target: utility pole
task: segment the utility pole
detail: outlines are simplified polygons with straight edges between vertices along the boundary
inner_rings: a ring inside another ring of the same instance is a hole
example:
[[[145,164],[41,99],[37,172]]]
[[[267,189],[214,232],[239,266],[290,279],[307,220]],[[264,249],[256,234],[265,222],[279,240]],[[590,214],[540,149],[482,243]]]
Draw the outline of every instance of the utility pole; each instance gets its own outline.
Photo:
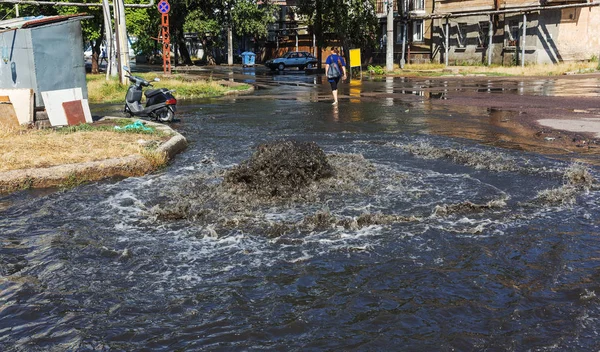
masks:
[[[123,66],[128,66],[130,61],[129,56],[129,49],[125,19],[124,4],[123,0],[114,0],[113,3],[117,44],[117,61],[118,65],[117,70],[119,74],[119,79],[121,84],[126,84],[127,80]]]
[[[522,52],[521,57],[521,67],[524,67],[525,61],[525,47],[526,35],[527,21],[527,17],[525,13],[523,15],[523,23],[522,34],[521,49]]]
[[[228,29],[227,36],[228,34],[228,65],[231,66],[233,65],[233,53],[232,34],[232,29],[231,24],[229,24]]]
[[[393,55],[394,51],[393,24],[394,26],[393,19],[393,0],[387,0],[387,30],[386,35],[387,39],[386,44],[386,70],[389,72],[393,71]]]
[[[110,8],[108,0],[103,0],[103,15],[105,32],[106,50],[107,59],[106,68],[106,80],[108,80],[111,76],[116,75],[117,69],[116,71],[115,62],[113,32],[111,21],[111,17]]]

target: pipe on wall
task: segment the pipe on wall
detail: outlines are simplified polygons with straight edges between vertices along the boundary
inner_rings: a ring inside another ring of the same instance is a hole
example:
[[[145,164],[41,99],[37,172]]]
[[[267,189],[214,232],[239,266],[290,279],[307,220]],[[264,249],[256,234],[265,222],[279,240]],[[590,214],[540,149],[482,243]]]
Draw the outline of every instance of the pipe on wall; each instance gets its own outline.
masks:
[[[101,7],[103,6],[102,2],[98,3],[80,3],[68,2],[46,1],[22,0],[0,0],[0,3],[9,3],[20,4],[35,5],[40,6],[40,5],[63,6],[90,7]],[[150,0],[149,4],[125,4],[125,7],[132,8],[149,8],[155,6],[155,0]],[[113,4],[109,4],[109,6],[113,6]]]

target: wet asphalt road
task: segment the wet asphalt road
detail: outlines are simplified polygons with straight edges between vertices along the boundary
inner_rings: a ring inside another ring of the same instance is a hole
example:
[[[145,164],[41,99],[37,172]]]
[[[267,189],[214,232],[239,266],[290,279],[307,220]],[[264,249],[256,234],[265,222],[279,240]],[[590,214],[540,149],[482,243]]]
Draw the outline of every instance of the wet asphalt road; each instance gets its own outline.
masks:
[[[565,119],[600,118],[600,74],[547,77],[497,77],[459,76],[432,78],[386,77],[373,76],[366,72],[361,72],[354,68],[354,78],[341,83],[339,88],[340,106],[326,110],[325,114],[334,119],[368,120],[373,117],[373,104],[389,108],[385,118],[401,117],[426,125],[422,132],[438,135],[474,140],[482,144],[558,156],[562,158],[581,158],[598,165],[598,141],[594,134],[551,130],[536,123],[540,119]],[[220,99],[252,99],[258,104],[267,101],[295,101],[304,102],[307,109],[311,109],[313,105],[330,104],[332,100],[329,84],[322,74],[291,69],[280,72],[258,65],[254,67],[226,66],[181,68],[175,72],[185,72],[202,78],[247,83],[255,88],[252,94],[225,97]],[[182,106],[189,104],[197,106],[208,101],[190,101],[180,100]],[[156,69],[158,66],[139,66],[140,70]],[[235,104],[230,112],[235,114]]]
[[[257,69],[228,71],[219,68],[212,77],[245,81],[258,88],[253,93],[212,99],[180,100],[175,127],[191,144],[165,168],[147,176],[91,183],[53,193],[17,192],[0,200],[0,351],[312,351],[333,350],[366,351],[597,350],[600,303],[598,296],[600,206],[597,187],[565,184],[570,174],[598,177],[599,169],[571,163],[583,155],[517,139],[516,124],[539,112],[562,114],[569,111],[563,98],[593,113],[593,98],[540,94],[544,91],[576,92],[561,79],[525,85],[521,94],[518,80],[488,80],[366,79],[343,84],[341,104],[332,107],[328,87],[319,76],[290,71],[279,75]],[[314,142],[325,151],[336,168],[336,177],[311,186],[311,197],[263,203],[243,193],[223,192],[220,186],[224,173],[248,159],[258,144],[280,138]],[[92,106],[93,114],[119,115],[121,105]],[[180,216],[157,218],[157,210]]]

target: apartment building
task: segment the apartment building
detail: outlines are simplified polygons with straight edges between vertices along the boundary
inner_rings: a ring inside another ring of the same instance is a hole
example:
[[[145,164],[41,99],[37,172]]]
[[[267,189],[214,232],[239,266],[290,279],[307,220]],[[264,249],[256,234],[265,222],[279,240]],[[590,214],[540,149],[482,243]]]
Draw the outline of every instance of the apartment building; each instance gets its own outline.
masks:
[[[587,60],[600,54],[600,2],[583,0],[570,0],[564,1],[548,0],[433,0],[433,10],[429,17],[432,21],[432,60],[451,64],[472,63],[481,63],[510,65],[537,64],[547,64],[568,61],[578,61]]]
[[[394,36],[394,62],[399,63],[404,52],[404,58],[406,63],[423,63],[430,62],[431,58],[432,36],[432,20],[428,17],[432,12],[434,3],[430,0],[393,0]],[[387,39],[387,26],[388,0],[376,0],[376,14],[379,19],[381,30],[379,46],[375,52],[374,62],[385,63]]]
[[[403,52],[406,63],[438,62],[449,64],[500,64],[504,65],[547,64],[569,61],[584,61],[600,55],[600,1],[596,0],[393,0],[394,36],[394,62],[399,63]],[[376,0],[376,9],[381,28],[379,46],[375,51],[374,62],[385,62],[386,50],[387,0]]]
[[[277,19],[275,23],[271,24],[268,29],[268,35],[264,47],[261,59],[265,60],[278,57],[289,51],[303,51],[310,52],[316,55],[316,47],[315,38],[313,34],[309,32],[309,28],[301,16],[298,15],[295,9],[296,4],[296,0],[276,0],[272,2],[279,7],[276,15]]]

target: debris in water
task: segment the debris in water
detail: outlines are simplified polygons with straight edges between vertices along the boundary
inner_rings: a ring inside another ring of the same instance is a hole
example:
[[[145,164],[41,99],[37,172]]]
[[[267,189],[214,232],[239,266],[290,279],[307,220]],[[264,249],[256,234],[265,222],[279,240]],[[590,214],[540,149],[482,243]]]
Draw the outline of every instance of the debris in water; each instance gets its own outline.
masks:
[[[226,173],[224,177],[224,184],[234,188],[240,187],[244,190],[264,197],[288,197],[298,192],[316,180],[333,176],[333,169],[330,165],[324,152],[313,142],[308,143],[295,141],[275,141],[260,145],[250,159],[235,167]]]
[[[457,204],[445,204],[436,206],[433,212],[434,215],[439,216],[446,216],[452,214],[463,214],[477,212],[481,212],[492,209],[505,207],[506,203],[504,199],[499,199],[497,200],[493,200],[485,204],[476,204],[469,201],[462,202]]]
[[[599,187],[597,181],[590,172],[588,167],[580,163],[574,163],[565,170],[563,177],[565,181],[564,185],[558,188],[543,190],[539,192],[534,202],[550,205],[574,205],[577,201],[577,197],[580,193],[589,191],[590,189],[597,190]]]

